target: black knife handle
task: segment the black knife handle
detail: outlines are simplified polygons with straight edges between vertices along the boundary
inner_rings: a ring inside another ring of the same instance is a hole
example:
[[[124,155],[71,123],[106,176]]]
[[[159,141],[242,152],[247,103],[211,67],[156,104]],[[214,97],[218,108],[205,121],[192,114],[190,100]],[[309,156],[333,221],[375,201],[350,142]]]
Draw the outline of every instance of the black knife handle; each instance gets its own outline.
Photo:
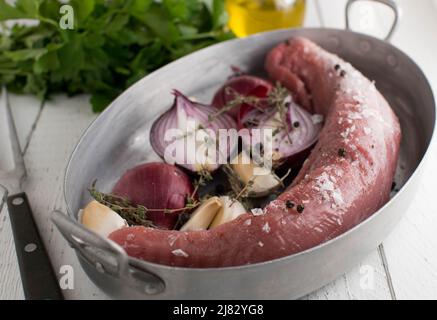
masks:
[[[61,300],[63,297],[55,274],[34,220],[31,208],[25,193],[21,193],[8,197],[7,202],[15,243],[16,250],[24,292],[25,298],[31,300],[40,300],[44,299],[55,300]]]

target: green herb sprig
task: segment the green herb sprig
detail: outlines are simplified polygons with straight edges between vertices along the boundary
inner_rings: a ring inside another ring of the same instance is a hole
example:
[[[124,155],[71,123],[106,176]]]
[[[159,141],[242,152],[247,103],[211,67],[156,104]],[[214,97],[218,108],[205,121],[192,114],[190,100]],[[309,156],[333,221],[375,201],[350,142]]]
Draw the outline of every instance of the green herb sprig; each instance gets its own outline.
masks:
[[[272,116],[275,112],[279,113],[279,118],[275,127],[276,135],[280,129],[286,130],[288,139],[291,139],[289,135],[290,131],[290,125],[287,116],[288,108],[289,106],[287,100],[290,96],[290,92],[278,82],[277,82],[273,88],[269,93],[267,97],[263,98],[252,96],[247,96],[239,94],[237,91],[230,87],[225,88],[227,94],[232,96],[233,98],[226,103],[223,107],[214,114],[209,116],[209,120],[211,121],[221,114],[245,104],[251,105],[259,111],[263,113],[270,113]],[[252,125],[256,126],[260,124],[257,122],[253,122]],[[271,107],[269,108],[264,108],[265,104]]]

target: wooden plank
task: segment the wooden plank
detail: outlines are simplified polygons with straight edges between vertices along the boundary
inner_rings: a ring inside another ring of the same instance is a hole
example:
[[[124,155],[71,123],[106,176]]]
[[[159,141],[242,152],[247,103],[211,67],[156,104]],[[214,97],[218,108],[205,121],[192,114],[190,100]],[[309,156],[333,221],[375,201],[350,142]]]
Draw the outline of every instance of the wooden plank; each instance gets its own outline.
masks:
[[[22,299],[24,296],[21,281],[14,244],[8,213],[5,205],[0,215],[0,246],[1,250],[0,269],[0,300],[11,299]]]
[[[54,227],[50,220],[50,216],[53,210],[57,209],[66,212],[63,190],[63,181],[65,168],[72,151],[84,130],[97,117],[91,111],[87,96],[80,96],[72,98],[67,98],[60,96],[49,102],[45,106],[26,153],[25,158],[28,169],[28,178],[25,190],[29,195],[38,226],[43,237],[56,273],[60,271],[61,266],[68,265],[72,267],[74,272],[74,290],[64,290],[65,297],[69,299],[81,299],[105,298],[104,294],[92,284],[80,266],[74,252]]]
[[[10,94],[10,100],[12,112],[16,127],[19,138],[20,145],[24,153],[29,142],[38,117],[42,109],[42,102],[35,97],[34,96]]]
[[[437,203],[431,200],[435,197],[435,187],[437,179],[437,171],[434,165],[437,161],[437,149],[435,138],[429,154],[428,163],[417,194],[412,205],[408,210],[405,217],[384,243],[388,263],[396,294],[399,299],[437,299],[437,239],[435,235],[437,227]],[[403,0],[398,2],[403,12],[398,31],[393,39],[393,43],[412,57],[425,73],[433,88],[434,93],[437,93],[437,67],[435,60],[437,53],[437,42],[430,39],[437,28],[437,2],[424,1],[419,4]]]
[[[437,171],[434,165],[437,160],[437,150],[435,142],[431,151],[431,156],[426,166],[426,173],[422,178],[418,191],[412,205],[404,217],[394,231],[384,242],[386,250],[387,261],[390,267],[390,272],[396,294],[399,299],[437,299],[437,239],[435,235],[437,227],[437,203],[430,200],[435,198],[435,182],[437,178]]]
[[[312,293],[303,299],[318,300],[339,300],[375,300],[390,299],[391,297],[389,288],[387,284],[386,274],[381,261],[381,257],[376,249],[358,265],[338,279],[322,288]]]

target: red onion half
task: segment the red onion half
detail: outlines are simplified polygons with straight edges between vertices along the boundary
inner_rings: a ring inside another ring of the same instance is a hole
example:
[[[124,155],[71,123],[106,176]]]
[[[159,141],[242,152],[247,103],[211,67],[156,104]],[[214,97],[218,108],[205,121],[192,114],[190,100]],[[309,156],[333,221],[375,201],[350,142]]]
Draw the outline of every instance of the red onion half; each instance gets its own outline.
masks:
[[[125,198],[129,200],[135,205],[141,205],[153,211],[147,211],[146,216],[150,220],[158,227],[168,229],[173,229],[178,219],[179,214],[183,213],[184,210],[172,212],[167,212],[168,210],[185,208],[187,197],[191,196],[193,192],[193,187],[188,176],[180,169],[172,165],[154,162],[141,165],[128,170],[118,181],[113,189],[114,194]]]
[[[250,145],[254,146],[258,143],[263,143],[262,133],[264,129],[268,129],[272,130],[272,149],[273,153],[272,158],[274,166],[278,166],[289,160],[301,159],[300,155],[314,145],[318,138],[322,126],[323,116],[319,115],[312,115],[294,102],[290,95],[285,102],[287,109],[285,116],[286,119],[282,119],[278,111],[274,108],[265,109],[261,110],[253,108],[241,115],[241,122],[244,127],[249,129],[249,133],[242,135],[243,144],[247,149]],[[261,134],[255,135],[253,129],[260,129]]]
[[[156,120],[151,128],[150,137],[151,144],[156,153],[163,158],[168,163],[173,164],[177,164],[191,171],[195,172],[203,170],[212,171],[218,168],[223,159],[226,161],[230,153],[237,145],[239,139],[230,139],[226,137],[226,141],[220,141],[219,129],[236,129],[236,124],[235,120],[225,113],[219,113],[219,110],[211,106],[202,104],[192,101],[178,91],[174,90],[175,99],[172,108],[165,113]],[[193,145],[192,139],[197,140]]]
[[[235,98],[235,93],[239,94],[243,96],[252,96],[260,98],[265,98],[273,88],[271,83],[261,78],[253,76],[247,75],[240,75],[231,78],[217,91],[212,101],[212,105],[219,109],[223,108],[226,104]],[[239,112],[240,107],[232,108],[227,112],[235,118],[236,118]]]

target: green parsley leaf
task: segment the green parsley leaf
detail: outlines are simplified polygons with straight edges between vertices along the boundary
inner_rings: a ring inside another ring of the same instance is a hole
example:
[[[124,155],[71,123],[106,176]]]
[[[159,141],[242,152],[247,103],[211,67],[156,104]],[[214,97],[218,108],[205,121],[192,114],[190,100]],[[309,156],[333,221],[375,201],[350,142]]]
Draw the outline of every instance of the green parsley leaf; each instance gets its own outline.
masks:
[[[62,92],[68,95],[87,93],[91,95],[91,103],[95,112],[100,112],[125,89],[146,75],[177,58],[204,47],[234,37],[225,27],[227,17],[224,7],[224,0],[74,0],[67,1],[55,0],[18,0],[14,2],[0,0],[0,22],[19,19],[33,19],[36,23],[30,24],[0,24],[0,84],[6,84],[11,91],[19,93],[30,93],[44,99],[55,93]],[[66,4],[74,8],[74,30],[62,30],[59,24],[61,17],[60,8]]]

